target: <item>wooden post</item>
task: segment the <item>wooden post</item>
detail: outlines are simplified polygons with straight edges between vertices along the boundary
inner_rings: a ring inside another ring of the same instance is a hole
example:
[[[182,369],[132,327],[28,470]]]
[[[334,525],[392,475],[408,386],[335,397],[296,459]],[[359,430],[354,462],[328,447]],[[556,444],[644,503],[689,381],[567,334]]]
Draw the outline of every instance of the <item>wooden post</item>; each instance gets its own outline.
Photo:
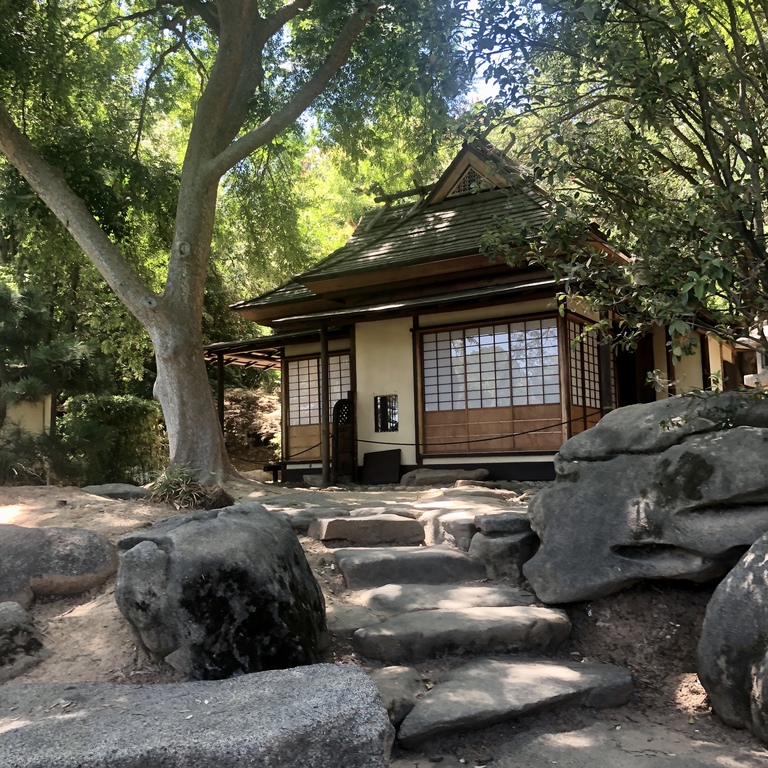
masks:
[[[217,404],[219,421],[223,434],[224,428],[224,362],[223,353],[219,352],[217,355]]]
[[[613,368],[611,364],[613,352],[611,345],[603,343],[599,348],[599,363],[600,389],[601,411],[603,416],[614,408],[613,395],[612,376]]]
[[[329,357],[327,328],[324,324],[321,328],[321,371],[320,380],[321,446],[322,476],[322,482],[324,486],[330,485],[330,447],[329,443],[330,431],[329,373]]]

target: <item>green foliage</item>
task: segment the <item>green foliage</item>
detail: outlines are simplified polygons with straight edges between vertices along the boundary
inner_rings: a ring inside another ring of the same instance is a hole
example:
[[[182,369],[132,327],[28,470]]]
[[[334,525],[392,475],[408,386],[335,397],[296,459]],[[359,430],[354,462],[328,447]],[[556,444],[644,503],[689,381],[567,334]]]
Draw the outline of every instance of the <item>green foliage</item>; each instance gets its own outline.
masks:
[[[47,482],[49,478],[49,466],[44,445],[46,439],[31,434],[16,425],[5,425],[0,432],[0,486],[5,485],[35,484]]]
[[[235,501],[221,486],[208,486],[200,484],[188,468],[176,465],[170,465],[165,471],[150,487],[149,501],[169,503],[179,509],[217,509],[232,505]]]
[[[739,0],[619,0],[609,3],[568,0],[556,3],[490,1],[484,3],[486,48],[480,52],[488,78],[498,83],[503,97],[482,114],[483,125],[502,124],[515,151],[532,163],[531,175],[557,199],[549,224],[539,231],[500,231],[487,245],[518,263],[529,259],[547,265],[564,283],[567,293],[585,298],[594,306],[619,312],[629,341],[654,324],[670,325],[674,354],[684,353],[694,322],[732,340],[754,332],[768,350],[764,327],[768,317],[768,253],[765,236],[765,208],[768,201],[768,23],[764,6]],[[625,255],[617,258],[600,247],[593,223]]]
[[[69,398],[65,405],[65,414],[60,423],[60,444],[64,454],[54,458],[54,472],[79,485],[113,482],[146,483],[147,479],[161,470],[167,450],[159,405],[155,402],[128,395],[117,396],[88,394]]]

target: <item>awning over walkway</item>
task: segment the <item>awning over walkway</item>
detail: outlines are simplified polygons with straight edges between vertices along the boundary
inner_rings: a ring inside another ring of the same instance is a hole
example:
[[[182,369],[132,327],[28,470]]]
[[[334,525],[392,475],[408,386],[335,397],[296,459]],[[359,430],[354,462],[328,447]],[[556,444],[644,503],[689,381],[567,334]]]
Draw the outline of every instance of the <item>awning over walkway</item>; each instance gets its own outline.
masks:
[[[205,360],[209,362],[220,362],[226,365],[235,365],[247,368],[274,369],[279,369],[282,351],[286,345],[320,341],[320,329],[271,335],[250,339],[227,342],[221,342],[208,345],[203,348]],[[329,329],[328,335],[330,339],[346,337],[346,333],[340,329]]]

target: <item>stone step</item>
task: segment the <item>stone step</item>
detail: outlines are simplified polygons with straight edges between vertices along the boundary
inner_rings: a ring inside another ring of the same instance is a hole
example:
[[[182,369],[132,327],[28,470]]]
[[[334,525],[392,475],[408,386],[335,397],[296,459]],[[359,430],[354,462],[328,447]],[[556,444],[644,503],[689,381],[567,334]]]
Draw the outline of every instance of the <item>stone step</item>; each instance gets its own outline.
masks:
[[[334,554],[336,562],[345,580],[347,587],[351,589],[366,589],[392,583],[399,584],[409,583],[440,584],[482,580],[487,576],[485,566],[464,553],[442,546],[426,547],[399,547],[362,549],[352,548],[338,549]]]
[[[497,607],[530,605],[537,601],[531,592],[516,587],[502,586],[431,585],[419,584],[388,584],[380,587],[353,594],[354,602],[379,614],[398,614],[416,611],[436,609],[461,609],[479,607]]]
[[[615,665],[529,660],[504,660],[479,659],[452,671],[419,701],[405,718],[399,730],[398,738],[403,746],[412,747],[427,739],[459,730],[475,730],[491,725],[560,706],[579,704],[590,707],[603,708],[618,706],[627,702],[633,691],[632,680],[628,671]]]
[[[418,545],[424,541],[424,529],[418,520],[399,515],[382,513],[372,515],[348,517],[318,518],[309,525],[308,536],[322,541],[337,540],[346,540],[355,544],[366,545],[391,544],[408,545]]]
[[[389,662],[411,662],[418,659],[432,658],[447,654],[475,653],[484,654],[513,652],[543,654],[554,653],[569,636],[571,625],[565,612],[549,608],[512,606],[514,607],[482,607],[457,610],[428,610],[394,616],[375,625],[360,628],[353,634],[352,643],[355,650],[368,658]]]

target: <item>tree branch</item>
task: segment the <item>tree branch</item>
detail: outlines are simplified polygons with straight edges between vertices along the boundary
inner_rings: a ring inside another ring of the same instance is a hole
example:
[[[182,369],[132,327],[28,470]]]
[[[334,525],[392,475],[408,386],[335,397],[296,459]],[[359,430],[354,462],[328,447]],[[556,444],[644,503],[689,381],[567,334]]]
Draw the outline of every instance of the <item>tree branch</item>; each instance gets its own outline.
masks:
[[[0,102],[0,150],[27,181],[29,185],[63,224],[99,271],[118,297],[130,310],[143,325],[150,322],[158,306],[159,297],[147,288],[119,250],[104,232],[88,210],[80,197],[73,191],[60,172],[48,165],[14,123],[3,102]]]
[[[263,29],[266,39],[270,38],[286,25],[290,21],[300,14],[301,12],[309,9],[312,4],[312,0],[294,0],[294,1],[280,8],[271,15],[264,18],[264,27]]]
[[[382,2],[375,0],[351,16],[337,38],[323,63],[309,80],[296,91],[288,102],[254,129],[232,143],[211,161],[211,171],[220,176],[259,147],[269,142],[302,114],[325,88],[330,80],[345,63],[353,45],[368,22],[378,10]]]
[[[161,53],[156,64],[149,72],[145,82],[136,134],[136,139],[134,147],[134,154],[137,158],[140,148],[149,93],[152,82],[160,71],[169,55],[176,52],[185,45],[183,30],[175,43]]]

